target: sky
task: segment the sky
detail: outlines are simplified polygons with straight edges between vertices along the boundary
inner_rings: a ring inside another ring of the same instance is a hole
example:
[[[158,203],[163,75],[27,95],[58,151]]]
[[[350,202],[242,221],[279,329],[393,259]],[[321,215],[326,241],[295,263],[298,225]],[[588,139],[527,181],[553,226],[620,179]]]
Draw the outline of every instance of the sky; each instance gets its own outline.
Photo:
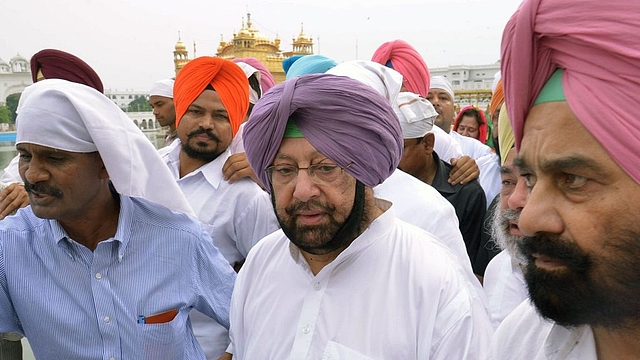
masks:
[[[282,51],[290,51],[292,38],[297,37],[303,24],[305,33],[313,38],[315,53],[330,57],[340,62],[356,59],[370,59],[376,48],[386,41],[404,39],[418,50],[430,68],[454,65],[478,65],[494,63],[499,60],[503,28],[522,0],[339,0],[277,0],[209,0],[23,0],[4,2],[0,14],[0,58],[7,62],[18,54],[28,59],[39,50],[51,47],[69,52],[85,60],[100,76],[106,89],[146,91],[157,80],[174,76],[173,51],[179,35],[193,58],[193,45],[195,41],[198,56],[214,56],[222,36],[228,42],[240,28],[248,10],[254,27],[271,39],[280,36]]]

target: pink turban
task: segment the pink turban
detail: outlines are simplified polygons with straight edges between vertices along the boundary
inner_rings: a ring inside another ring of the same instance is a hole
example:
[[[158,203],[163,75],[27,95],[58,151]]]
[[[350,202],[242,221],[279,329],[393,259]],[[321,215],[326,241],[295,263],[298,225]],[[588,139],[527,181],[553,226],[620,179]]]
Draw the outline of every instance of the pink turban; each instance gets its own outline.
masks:
[[[584,0],[577,2],[569,2],[562,0],[525,0],[506,25],[502,41],[502,70],[507,108],[512,123],[516,146],[519,150],[523,134],[524,123],[529,111],[543,86],[558,67],[564,69],[562,85],[569,107],[586,129],[596,138],[609,154],[636,182],[640,182],[640,152],[637,147],[640,136],[640,126],[636,123],[637,111],[640,106],[640,27],[640,2],[635,0],[614,1]]]
[[[421,55],[409,44],[402,40],[395,40],[381,45],[375,52],[372,57],[372,61],[392,68],[402,74],[405,80],[404,84],[408,91],[418,94],[426,98],[429,90],[430,82],[430,76],[428,68]]]
[[[33,83],[37,82],[37,76],[39,69],[45,79],[61,79],[89,86],[104,94],[103,83],[95,71],[84,61],[72,54],[56,49],[44,49],[33,55],[30,62]]]
[[[244,128],[243,137],[245,150],[249,163],[263,184],[270,186],[265,170],[273,161],[282,141],[287,122],[291,118],[306,138],[318,151],[332,160],[361,182],[370,187],[380,184],[395,170],[402,156],[403,142],[400,124],[389,102],[371,87],[351,78],[326,74],[310,74],[291,79],[277,85],[258,101]]]
[[[239,62],[243,62],[257,69],[260,73],[260,84],[263,94],[267,92],[271,88],[275,85],[275,81],[273,76],[263,63],[261,63],[258,59],[251,57],[247,57],[245,58],[234,58],[232,61],[236,63]]]

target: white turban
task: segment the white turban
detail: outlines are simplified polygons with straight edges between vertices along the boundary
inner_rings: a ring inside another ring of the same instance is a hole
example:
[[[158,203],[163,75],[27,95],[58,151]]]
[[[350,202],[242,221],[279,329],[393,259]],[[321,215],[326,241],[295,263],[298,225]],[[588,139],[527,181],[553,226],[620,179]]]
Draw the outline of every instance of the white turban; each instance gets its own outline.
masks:
[[[434,76],[431,78],[430,89],[441,89],[445,91],[451,96],[453,102],[455,99],[455,97],[453,89],[451,84],[447,78],[443,76]]]
[[[127,196],[144,198],[173,210],[193,215],[194,213],[166,165],[152,144],[142,132],[122,110],[103,94],[88,86],[57,79],[49,79],[40,81],[30,86],[28,92],[23,93],[20,112],[16,118],[17,132],[16,144],[29,143],[77,153],[99,152],[111,180],[118,193]]]
[[[501,73],[501,71],[499,71],[495,74],[494,79],[492,85],[492,94],[494,94],[496,90],[498,83],[501,79],[502,78]]]
[[[433,127],[434,121],[438,114],[430,102],[416,94],[408,92],[401,92],[397,99],[397,106],[393,106],[399,119],[402,128],[403,138],[408,139],[421,138],[429,132]]]
[[[339,64],[326,72],[328,74],[350,77],[372,87],[390,102],[392,106],[396,107],[396,100],[402,85],[402,76],[399,72],[372,61],[362,60],[354,60]]]
[[[244,72],[247,79],[255,73],[259,84],[261,76],[259,70],[252,66],[244,62],[237,61],[239,62],[235,62]],[[259,100],[259,96],[257,92],[253,88],[249,87],[250,103],[255,105],[258,100]]]
[[[150,96],[160,96],[174,99],[173,98],[173,93],[174,79],[165,79],[154,82],[150,91]]]

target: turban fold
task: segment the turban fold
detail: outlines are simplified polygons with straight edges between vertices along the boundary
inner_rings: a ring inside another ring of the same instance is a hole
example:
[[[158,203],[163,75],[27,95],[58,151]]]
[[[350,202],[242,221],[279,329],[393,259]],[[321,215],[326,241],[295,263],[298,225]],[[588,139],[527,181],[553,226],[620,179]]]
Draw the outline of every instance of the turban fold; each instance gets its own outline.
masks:
[[[292,79],[276,85],[272,90],[259,100],[244,128],[244,144],[247,157],[251,166],[264,185],[270,186],[265,169],[271,165],[280,146],[289,118],[293,120],[308,141],[321,153],[342,167],[350,174],[367,186],[372,187],[382,182],[395,170],[402,155],[403,144],[400,124],[388,101],[370,87],[350,78],[325,74],[313,74]]]
[[[258,59],[251,57],[247,57],[245,58],[235,58],[231,61],[238,63],[239,62],[243,62],[251,66],[259,71],[260,75],[258,78],[263,94],[276,84],[273,76],[263,63],[261,63]]]
[[[506,25],[502,40],[502,70],[507,108],[512,123],[516,146],[519,150],[522,139],[525,119],[544,85],[557,68],[564,69],[562,84],[568,106],[584,126],[598,141],[619,166],[625,170],[636,182],[640,182],[640,153],[637,148],[640,138],[640,127],[635,123],[640,102],[640,36],[640,23],[637,18],[640,11],[640,1],[614,1],[586,0],[571,3],[561,0],[525,0]],[[598,100],[598,107],[607,111],[594,111],[593,98]]]
[[[397,100],[397,105],[394,109],[399,118],[404,139],[414,139],[424,137],[428,132],[432,130],[434,122],[438,115],[432,104],[427,100],[414,93],[406,92],[401,92]]]
[[[501,79],[500,79],[496,85],[495,90],[492,95],[489,107],[490,114],[489,115],[493,118],[497,110],[501,108],[501,107],[504,102],[504,98],[503,83]]]
[[[247,112],[249,104],[249,83],[244,73],[240,67],[231,61],[216,57],[203,56],[189,61],[179,72],[174,83],[174,104],[176,112],[176,128],[188,108],[202,93],[208,85],[212,86],[219,96],[228,114],[232,129],[232,135],[235,136]]]
[[[506,104],[503,104],[500,111],[498,125],[498,142],[500,145],[500,153],[501,165],[504,165],[509,151],[513,148],[515,143],[514,136],[510,121],[508,116],[508,112],[506,108]]]
[[[173,98],[173,93],[174,79],[163,79],[153,83],[149,95],[152,96],[160,96],[168,98]]]
[[[322,55],[307,55],[295,61],[291,66],[286,74],[286,80],[299,76],[311,74],[324,73],[339,64],[335,60]]]
[[[17,130],[16,144],[29,143],[77,153],[99,152],[111,181],[118,193],[127,196],[143,198],[171,209],[194,215],[192,210],[165,163],[149,140],[125,113],[109,99],[102,94],[87,86],[59,79],[49,79],[40,81],[28,87],[29,92],[23,93],[21,108],[16,120]]]
[[[292,64],[299,59],[306,55],[295,55],[293,56],[292,56],[283,60],[282,62],[282,66],[286,76]]]
[[[460,122],[464,116],[467,111],[471,110],[470,112],[476,113],[478,116],[481,123],[483,124],[479,124],[478,127],[479,132],[478,139],[481,143],[485,144],[487,140],[488,128],[488,124],[484,113],[485,112],[473,105],[468,105],[463,108],[459,111],[457,115],[454,123],[453,130],[457,132],[458,127]]]
[[[447,78],[443,76],[435,76],[431,78],[431,83],[429,89],[440,89],[446,91],[451,97],[452,101],[456,100],[455,99],[455,94],[454,92],[451,84]]]
[[[396,41],[387,42],[381,45],[374,53],[371,60],[385,66],[389,61],[392,68],[403,75],[405,82],[405,86],[408,91],[418,94],[426,99],[430,84],[430,76],[428,68],[422,56],[409,44],[402,40],[394,40]]]
[[[60,50],[52,49],[44,49],[33,55],[30,62],[33,83],[37,82],[37,77],[38,71],[41,71],[43,76],[47,79],[61,79],[89,86],[104,94],[102,81],[95,71],[85,62],[79,58],[69,53]]]

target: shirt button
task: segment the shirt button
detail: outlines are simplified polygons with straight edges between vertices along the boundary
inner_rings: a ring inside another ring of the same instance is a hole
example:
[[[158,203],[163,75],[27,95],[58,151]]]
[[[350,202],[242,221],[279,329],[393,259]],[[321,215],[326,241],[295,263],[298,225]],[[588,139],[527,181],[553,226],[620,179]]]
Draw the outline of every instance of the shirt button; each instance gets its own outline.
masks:
[[[123,255],[121,252],[118,256],[118,259],[121,260],[123,259]]]
[[[116,360],[116,359],[112,357],[108,360]]]
[[[106,315],[103,319],[103,320],[105,323],[109,323],[110,322],[110,318],[107,316]]]
[[[322,290],[321,289],[321,285],[320,283],[316,283],[314,287],[316,291]]]
[[[102,278],[102,274],[98,272],[98,273],[95,274],[95,278],[99,280]]]
[[[305,334],[308,334],[310,332],[310,328],[308,325],[302,328],[302,332]]]

